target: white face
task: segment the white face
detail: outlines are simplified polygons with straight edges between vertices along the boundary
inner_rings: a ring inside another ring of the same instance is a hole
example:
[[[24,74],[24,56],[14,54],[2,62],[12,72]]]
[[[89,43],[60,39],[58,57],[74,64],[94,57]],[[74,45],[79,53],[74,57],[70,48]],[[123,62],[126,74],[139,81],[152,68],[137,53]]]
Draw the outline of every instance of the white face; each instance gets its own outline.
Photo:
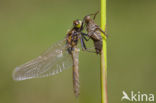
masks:
[[[79,25],[82,25],[82,21],[80,19],[79,21]]]

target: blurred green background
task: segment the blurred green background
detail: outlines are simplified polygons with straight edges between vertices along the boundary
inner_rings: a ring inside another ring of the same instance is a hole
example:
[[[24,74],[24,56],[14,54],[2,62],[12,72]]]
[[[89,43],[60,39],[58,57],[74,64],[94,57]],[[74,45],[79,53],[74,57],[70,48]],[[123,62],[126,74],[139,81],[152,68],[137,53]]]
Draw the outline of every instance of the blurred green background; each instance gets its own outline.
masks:
[[[1,0],[0,3],[0,71],[0,103],[76,103],[76,100],[73,94],[72,87],[72,70],[71,68],[57,75],[50,77],[39,79],[35,79],[18,82],[12,81],[12,72],[15,67],[28,61],[38,56],[54,43],[64,38],[66,33],[72,26],[72,21],[75,19],[81,19],[86,15],[100,10],[100,0],[64,0],[60,1],[56,0]],[[108,97],[109,103],[121,103],[122,91],[124,90],[128,93],[131,91],[140,91],[143,93],[156,93],[156,17],[156,0],[107,0],[107,31],[109,35],[108,42]],[[86,53],[80,53],[80,70],[81,94],[79,98],[79,103],[100,103],[100,57],[94,54],[84,52]],[[95,21],[100,25],[100,14]]]

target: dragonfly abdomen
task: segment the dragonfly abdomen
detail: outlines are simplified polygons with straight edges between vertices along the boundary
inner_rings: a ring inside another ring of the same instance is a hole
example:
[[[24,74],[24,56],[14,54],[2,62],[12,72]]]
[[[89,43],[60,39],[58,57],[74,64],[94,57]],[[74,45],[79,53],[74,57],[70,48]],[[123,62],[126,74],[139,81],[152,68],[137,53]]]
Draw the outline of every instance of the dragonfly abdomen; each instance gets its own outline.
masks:
[[[74,51],[72,51],[73,65],[73,87],[75,96],[78,97],[80,93],[79,90],[80,85],[79,78],[79,66],[78,68],[79,62],[79,58],[78,60],[79,56],[79,51],[76,47]]]

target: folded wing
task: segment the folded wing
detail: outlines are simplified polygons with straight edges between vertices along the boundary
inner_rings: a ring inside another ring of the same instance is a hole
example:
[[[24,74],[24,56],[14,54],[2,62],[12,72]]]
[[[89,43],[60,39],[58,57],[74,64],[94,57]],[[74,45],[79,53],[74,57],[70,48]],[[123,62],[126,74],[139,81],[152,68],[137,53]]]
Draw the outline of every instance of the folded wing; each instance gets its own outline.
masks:
[[[40,78],[54,75],[60,73],[58,72],[62,72],[62,70],[70,68],[72,65],[72,58],[70,54],[66,51],[66,46],[64,41],[61,41],[55,44],[44,53],[40,56],[24,64],[19,66],[20,67],[16,67],[13,73],[13,79],[18,81],[23,80],[34,78]]]

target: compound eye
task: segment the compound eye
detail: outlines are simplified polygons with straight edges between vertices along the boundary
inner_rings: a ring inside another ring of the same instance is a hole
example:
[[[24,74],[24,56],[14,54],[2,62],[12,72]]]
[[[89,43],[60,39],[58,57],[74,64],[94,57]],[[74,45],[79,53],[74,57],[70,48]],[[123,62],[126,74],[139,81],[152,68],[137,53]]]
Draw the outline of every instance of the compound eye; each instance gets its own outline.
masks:
[[[74,23],[73,24],[74,26],[79,24],[80,23],[76,20],[72,22]]]
[[[75,25],[78,25],[80,23],[77,21],[76,20]]]

